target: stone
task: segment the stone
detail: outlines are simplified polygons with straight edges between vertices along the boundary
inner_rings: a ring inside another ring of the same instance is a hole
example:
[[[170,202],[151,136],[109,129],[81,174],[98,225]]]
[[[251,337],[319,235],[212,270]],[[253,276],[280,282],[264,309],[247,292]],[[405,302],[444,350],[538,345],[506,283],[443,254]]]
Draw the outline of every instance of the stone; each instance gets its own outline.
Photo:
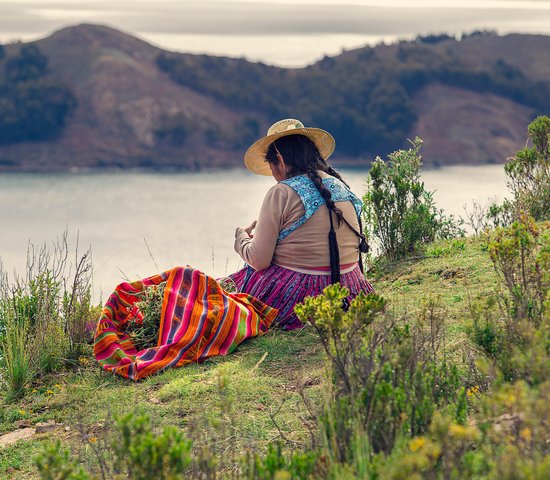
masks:
[[[4,435],[0,436],[0,448],[2,448],[13,444],[21,440],[28,440],[34,437],[36,433],[35,428],[22,428],[24,429],[19,429],[8,433]]]

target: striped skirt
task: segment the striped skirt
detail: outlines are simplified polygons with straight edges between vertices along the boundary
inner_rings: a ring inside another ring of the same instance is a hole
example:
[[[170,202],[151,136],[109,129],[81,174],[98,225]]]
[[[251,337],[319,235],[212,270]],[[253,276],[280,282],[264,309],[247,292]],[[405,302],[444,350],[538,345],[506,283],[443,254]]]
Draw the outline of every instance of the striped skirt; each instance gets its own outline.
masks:
[[[306,297],[320,295],[324,288],[332,283],[330,274],[319,274],[301,273],[276,265],[272,265],[265,270],[255,271],[252,267],[248,266],[229,276],[235,283],[239,292],[247,293],[279,311],[275,323],[285,330],[292,330],[303,326],[294,312],[295,305],[301,303]],[[351,292],[347,299],[350,301],[361,292],[369,293],[374,291],[373,287],[365,278],[357,264],[350,272],[341,274],[340,284],[346,287]]]

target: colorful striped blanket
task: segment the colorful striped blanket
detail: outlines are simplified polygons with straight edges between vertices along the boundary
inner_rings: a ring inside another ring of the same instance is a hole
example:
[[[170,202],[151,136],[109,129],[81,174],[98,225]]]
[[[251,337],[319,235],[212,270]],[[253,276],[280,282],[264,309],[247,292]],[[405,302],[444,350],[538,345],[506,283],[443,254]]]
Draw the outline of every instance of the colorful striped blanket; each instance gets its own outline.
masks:
[[[192,362],[201,362],[212,356],[229,354],[245,339],[265,333],[277,315],[277,310],[244,293],[231,294],[224,291],[216,280],[197,270],[188,266],[180,267],[137,281],[118,285],[104,307],[95,333],[94,352],[96,358],[103,368],[133,380],[138,380],[169,367],[180,367]],[[166,285],[162,307],[158,342],[156,347],[138,351],[124,332],[124,324],[137,314],[135,303],[139,301],[139,293],[149,286],[156,285],[165,281]]]

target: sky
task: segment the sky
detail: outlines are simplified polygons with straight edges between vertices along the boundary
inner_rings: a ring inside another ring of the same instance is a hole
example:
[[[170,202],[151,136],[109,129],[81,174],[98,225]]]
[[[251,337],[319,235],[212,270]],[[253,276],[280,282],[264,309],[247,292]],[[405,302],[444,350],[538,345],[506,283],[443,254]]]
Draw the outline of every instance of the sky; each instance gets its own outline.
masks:
[[[503,34],[514,32],[550,34],[550,0],[420,0],[416,1],[394,0],[190,0],[76,0],[0,0],[0,42],[6,43],[17,39],[32,40],[43,37],[62,27],[84,23],[105,24],[138,36],[165,49],[239,57],[243,56],[251,60],[284,66],[304,66],[326,55],[335,55],[343,50],[380,42],[411,38],[418,34],[439,33],[444,32],[456,35],[477,29],[491,29]]]

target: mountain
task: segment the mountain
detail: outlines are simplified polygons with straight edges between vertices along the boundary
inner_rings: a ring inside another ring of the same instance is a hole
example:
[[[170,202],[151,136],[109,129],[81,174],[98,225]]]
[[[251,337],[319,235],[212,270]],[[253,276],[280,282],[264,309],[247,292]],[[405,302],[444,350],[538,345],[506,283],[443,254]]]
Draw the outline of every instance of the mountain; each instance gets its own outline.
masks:
[[[57,171],[104,168],[198,169],[238,166],[248,145],[264,133],[271,123],[283,117],[298,117],[306,124],[328,129],[337,138],[336,164],[366,166],[372,158],[407,144],[406,139],[418,135],[424,139],[424,159],[427,166],[502,162],[525,144],[527,124],[534,116],[550,112],[550,64],[546,61],[550,48],[550,36],[472,34],[459,41],[446,37],[361,48],[322,60],[303,69],[285,69],[239,59],[168,52],[112,28],[95,25],[80,25],[60,30],[49,37],[32,43],[48,61],[41,78],[32,72],[12,86],[3,88],[0,77],[0,109],[26,108],[30,111],[22,125],[42,125],[28,92],[33,81],[55,93],[64,101],[53,121],[44,123],[45,132],[24,138],[27,130],[21,127],[16,141],[0,140],[0,171]],[[15,82],[6,65],[19,65],[26,44],[6,44],[0,70],[5,72],[4,83]],[[26,103],[16,103],[13,91],[27,95]]]

